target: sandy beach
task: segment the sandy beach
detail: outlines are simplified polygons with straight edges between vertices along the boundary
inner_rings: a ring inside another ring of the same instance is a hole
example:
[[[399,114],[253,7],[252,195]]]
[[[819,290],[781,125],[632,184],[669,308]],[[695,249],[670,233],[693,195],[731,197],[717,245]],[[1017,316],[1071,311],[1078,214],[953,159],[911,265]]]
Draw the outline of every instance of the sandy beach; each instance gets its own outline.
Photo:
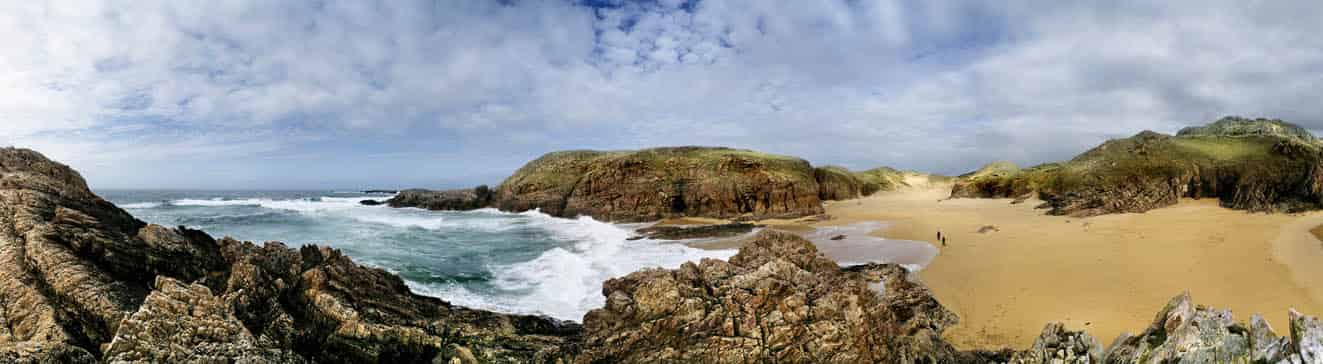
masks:
[[[890,226],[871,233],[880,237],[932,242],[941,252],[919,275],[931,288],[942,303],[961,316],[961,324],[947,331],[947,338],[960,348],[1028,347],[1047,322],[1060,321],[1072,329],[1087,329],[1106,345],[1123,331],[1139,332],[1149,324],[1159,309],[1172,297],[1188,289],[1199,304],[1231,309],[1238,320],[1245,321],[1254,313],[1262,313],[1279,333],[1285,332],[1289,307],[1311,314],[1323,314],[1323,246],[1309,231],[1323,222],[1323,213],[1293,214],[1254,214],[1219,207],[1215,200],[1192,200],[1142,214],[1121,214],[1082,218],[1045,216],[1035,200],[1014,204],[1008,199],[946,199],[950,185],[914,179],[914,187],[855,200],[830,202],[825,207],[833,220],[811,223],[820,227],[883,220]],[[948,246],[934,243],[939,228],[948,238]],[[978,233],[983,226],[994,226],[996,231]]]

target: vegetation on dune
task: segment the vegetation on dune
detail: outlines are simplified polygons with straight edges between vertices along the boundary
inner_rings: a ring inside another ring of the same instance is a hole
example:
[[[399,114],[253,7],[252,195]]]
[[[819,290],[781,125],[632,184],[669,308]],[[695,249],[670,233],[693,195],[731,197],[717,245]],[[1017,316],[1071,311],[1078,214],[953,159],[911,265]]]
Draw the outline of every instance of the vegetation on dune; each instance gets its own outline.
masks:
[[[825,166],[815,168],[815,176],[819,184],[819,197],[823,200],[844,200],[871,195],[878,192],[891,191],[908,184],[904,181],[906,173],[889,167],[881,167],[858,172],[854,172],[839,166]]]
[[[1145,131],[1129,138],[1110,140],[1068,161],[1020,169],[1009,163],[1000,162],[960,177],[953,188],[952,197],[998,197],[1027,198],[1037,193],[1051,213],[1083,216],[1123,212],[1139,212],[1176,203],[1181,197],[1218,198],[1224,206],[1253,211],[1296,211],[1320,208],[1323,204],[1323,168],[1319,142],[1304,129],[1278,120],[1232,118],[1228,117],[1204,127],[1185,128],[1176,136]]]

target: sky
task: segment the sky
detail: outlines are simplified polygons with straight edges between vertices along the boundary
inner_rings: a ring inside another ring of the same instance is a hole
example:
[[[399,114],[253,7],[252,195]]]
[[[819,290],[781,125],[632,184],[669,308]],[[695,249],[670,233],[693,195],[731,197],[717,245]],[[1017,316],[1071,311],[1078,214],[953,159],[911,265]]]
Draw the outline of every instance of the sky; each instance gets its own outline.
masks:
[[[645,1],[597,0],[276,1],[258,0],[164,1],[54,0],[0,2],[0,144],[32,148],[81,171],[93,188],[278,189],[453,187],[496,183],[525,162],[549,151],[572,149],[625,149],[677,145],[731,146],[802,157],[817,165],[839,165],[861,170],[882,165],[957,175],[998,159],[1025,165],[1065,159],[1105,140],[1148,130],[1170,133],[1228,115],[1278,118],[1323,131],[1323,1],[1113,1],[667,0]]]

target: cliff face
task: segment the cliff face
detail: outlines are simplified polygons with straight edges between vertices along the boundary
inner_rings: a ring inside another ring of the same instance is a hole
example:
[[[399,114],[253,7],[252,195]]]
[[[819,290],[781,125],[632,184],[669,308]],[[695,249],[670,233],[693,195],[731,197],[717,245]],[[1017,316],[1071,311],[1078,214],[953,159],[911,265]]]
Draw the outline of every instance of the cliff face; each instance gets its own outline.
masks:
[[[1288,335],[1280,338],[1258,317],[1245,326],[1232,320],[1229,312],[1192,305],[1188,295],[1177,296],[1138,336],[1122,336],[1105,350],[1090,335],[1050,323],[1029,350],[959,352],[940,339],[942,331],[957,320],[900,266],[877,264],[842,268],[819,254],[811,243],[792,234],[762,231],[728,261],[706,260],[672,270],[649,269],[605,282],[606,307],[588,313],[584,325],[531,316],[499,314],[453,306],[441,300],[412,294],[400,278],[380,269],[362,267],[333,249],[308,245],[295,250],[273,242],[260,246],[227,238],[217,241],[201,231],[145,224],[91,193],[78,173],[28,150],[0,148],[0,324],[0,362],[9,363],[534,363],[773,362],[798,363],[1205,363],[1220,362],[1323,363],[1323,322],[1293,311]]]
[[[824,200],[845,200],[869,196],[875,193],[885,191],[891,191],[906,185],[904,181],[904,173],[887,167],[882,167],[859,172],[850,171],[842,167],[832,166],[814,168],[815,178],[819,186],[819,199]]]
[[[992,166],[959,178],[952,192],[952,197],[1004,197],[1021,198],[1037,193],[1052,214],[1083,216],[1125,212],[1140,212],[1174,204],[1182,197],[1219,199],[1225,207],[1261,212],[1312,210],[1323,206],[1323,149],[1304,129],[1277,121],[1228,118],[1204,127],[1184,129],[1177,137],[1146,131],[1129,138],[1109,141],[1066,162],[1046,164],[1023,170],[1007,165]]]
[[[239,358],[248,363],[347,362],[427,362],[435,358],[458,358],[468,362],[538,362],[563,358],[580,329],[579,325],[536,317],[504,315],[455,307],[437,299],[413,295],[399,278],[381,270],[359,266],[333,249],[306,246],[295,251],[273,242],[261,247],[228,239],[217,241],[201,231],[145,224],[91,193],[79,174],[30,150],[0,148],[0,293],[0,361],[9,363],[144,362],[231,362]]]
[[[822,213],[813,167],[801,159],[726,148],[679,147],[650,149],[628,152],[571,151],[550,153],[526,164],[503,182],[496,192],[495,205],[502,210],[519,211],[537,209],[554,216],[569,217],[583,215],[610,221],[650,221],[668,217],[691,216],[722,218],[756,218],[797,217]]]

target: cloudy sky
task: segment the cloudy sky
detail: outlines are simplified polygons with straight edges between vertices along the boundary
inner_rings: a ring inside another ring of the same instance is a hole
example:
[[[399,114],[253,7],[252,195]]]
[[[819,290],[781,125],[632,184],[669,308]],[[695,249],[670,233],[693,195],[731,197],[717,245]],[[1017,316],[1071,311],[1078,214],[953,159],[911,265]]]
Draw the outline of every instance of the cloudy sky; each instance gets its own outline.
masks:
[[[742,0],[572,1],[568,0],[304,1],[233,0],[229,1],[3,1],[0,13],[0,145],[28,146],[81,170],[94,188],[269,188],[442,187],[496,182],[528,159],[559,149],[620,149],[670,145],[724,145],[801,156],[815,163],[865,168],[882,165],[958,174],[998,158],[1028,164],[1067,158],[1106,139],[1150,129],[1163,132],[1229,115],[1276,117],[1323,130],[1323,1],[1038,1]]]

